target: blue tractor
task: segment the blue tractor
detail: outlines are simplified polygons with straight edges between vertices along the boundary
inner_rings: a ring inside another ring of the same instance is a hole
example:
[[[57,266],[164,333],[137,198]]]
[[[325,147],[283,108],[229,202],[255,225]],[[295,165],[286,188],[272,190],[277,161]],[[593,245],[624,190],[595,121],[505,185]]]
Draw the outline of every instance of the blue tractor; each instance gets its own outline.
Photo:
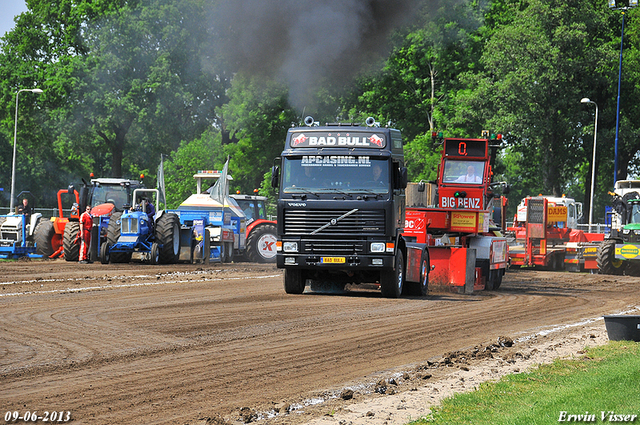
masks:
[[[107,238],[100,248],[100,259],[103,264],[129,262],[134,253],[142,253],[153,264],[172,264],[178,262],[180,251],[180,220],[176,214],[164,211],[160,211],[154,214],[149,214],[147,210],[148,200],[141,195],[148,192],[155,193],[158,200],[158,189],[135,189],[133,194],[131,206],[127,205],[124,212],[115,212],[110,218],[107,231]]]

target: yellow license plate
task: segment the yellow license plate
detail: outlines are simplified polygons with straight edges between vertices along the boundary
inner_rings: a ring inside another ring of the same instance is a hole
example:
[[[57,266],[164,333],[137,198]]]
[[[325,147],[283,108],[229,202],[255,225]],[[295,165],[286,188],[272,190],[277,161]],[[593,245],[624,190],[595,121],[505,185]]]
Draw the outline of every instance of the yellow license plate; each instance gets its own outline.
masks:
[[[345,263],[345,257],[321,257],[321,263]]]

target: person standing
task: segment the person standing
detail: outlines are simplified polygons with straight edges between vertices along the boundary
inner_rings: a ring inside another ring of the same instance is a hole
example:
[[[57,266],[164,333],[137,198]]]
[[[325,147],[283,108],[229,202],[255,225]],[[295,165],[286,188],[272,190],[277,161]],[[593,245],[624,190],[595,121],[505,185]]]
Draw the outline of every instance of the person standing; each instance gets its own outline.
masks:
[[[80,217],[80,242],[79,259],[79,263],[84,264],[92,263],[89,261],[88,254],[91,237],[91,232],[93,221],[90,211],[91,209],[90,205],[87,205],[85,212],[82,213]]]

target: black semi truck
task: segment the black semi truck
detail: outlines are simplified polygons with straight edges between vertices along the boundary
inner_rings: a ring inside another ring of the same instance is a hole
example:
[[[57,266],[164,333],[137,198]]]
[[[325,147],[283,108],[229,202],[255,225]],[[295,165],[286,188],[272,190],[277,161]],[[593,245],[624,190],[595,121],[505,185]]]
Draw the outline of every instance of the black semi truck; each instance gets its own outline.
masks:
[[[384,297],[398,297],[403,292],[406,252],[406,244],[402,236],[405,222],[405,189],[407,185],[407,170],[404,164],[403,145],[400,130],[378,127],[372,118],[367,119],[366,126],[355,124],[329,124],[319,127],[310,116],[305,119],[306,127],[289,128],[283,151],[272,171],[272,187],[278,188],[277,221],[277,267],[284,268],[284,289],[289,294],[301,294],[307,284],[329,282],[342,288],[347,284],[378,283]]]

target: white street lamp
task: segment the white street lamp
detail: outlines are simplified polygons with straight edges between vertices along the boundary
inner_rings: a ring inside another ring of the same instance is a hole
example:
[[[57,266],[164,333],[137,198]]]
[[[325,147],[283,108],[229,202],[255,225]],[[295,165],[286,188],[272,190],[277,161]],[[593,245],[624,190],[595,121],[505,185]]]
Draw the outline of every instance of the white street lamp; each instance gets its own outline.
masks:
[[[13,159],[12,167],[11,190],[10,209],[10,213],[13,213],[14,207],[14,201],[15,179],[16,157],[17,135],[18,111],[18,96],[20,92],[27,91],[40,94],[44,92],[40,89],[37,88],[33,89],[21,89],[17,92],[16,97],[15,115],[14,134]]]
[[[589,233],[591,233],[592,227],[593,210],[594,194],[595,177],[596,155],[596,143],[597,135],[598,113],[598,106],[596,102],[592,101],[588,98],[581,99],[581,103],[590,103],[594,104],[596,108],[595,117],[594,133],[593,152],[592,166],[591,183],[591,193],[589,215]]]

